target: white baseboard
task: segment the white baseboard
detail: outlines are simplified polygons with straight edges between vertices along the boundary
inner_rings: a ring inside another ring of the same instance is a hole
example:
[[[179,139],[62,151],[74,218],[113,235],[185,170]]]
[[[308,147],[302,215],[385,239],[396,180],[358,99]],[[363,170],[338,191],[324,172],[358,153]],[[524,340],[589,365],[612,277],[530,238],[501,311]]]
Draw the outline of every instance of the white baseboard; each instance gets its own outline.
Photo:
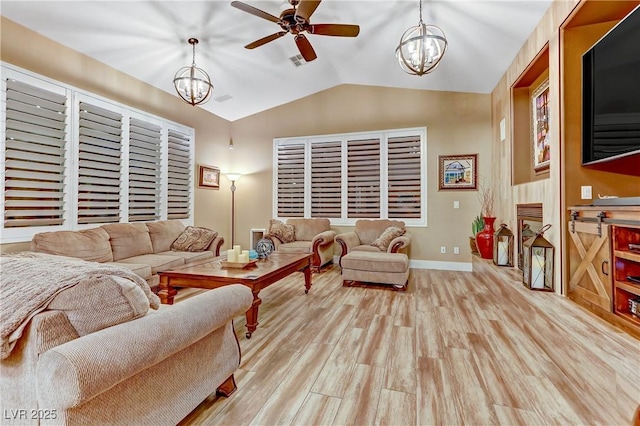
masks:
[[[438,261],[416,260],[410,260],[410,268],[419,269],[431,269],[440,270],[459,271],[472,272],[472,262],[448,262]],[[334,256],[334,264],[338,265],[340,256]]]
[[[410,268],[419,269],[431,269],[440,270],[457,271],[472,272],[472,263],[468,262],[452,262],[438,261],[416,260],[410,260]]]

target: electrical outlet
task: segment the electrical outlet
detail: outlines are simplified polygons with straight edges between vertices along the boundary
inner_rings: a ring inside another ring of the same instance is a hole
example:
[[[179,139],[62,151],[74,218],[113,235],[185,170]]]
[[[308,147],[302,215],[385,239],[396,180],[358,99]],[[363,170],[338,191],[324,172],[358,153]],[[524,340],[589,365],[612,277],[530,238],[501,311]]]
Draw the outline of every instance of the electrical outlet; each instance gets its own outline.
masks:
[[[586,200],[591,200],[592,198],[592,186],[581,186],[581,199]]]
[[[454,201],[453,204],[453,208],[455,209],[459,209],[460,206],[459,201]]]
[[[441,246],[440,248],[440,252],[441,254],[445,254],[446,252],[446,248],[445,246]]]
[[[459,247],[454,247],[453,250],[454,254],[457,255],[461,252],[459,252]]]

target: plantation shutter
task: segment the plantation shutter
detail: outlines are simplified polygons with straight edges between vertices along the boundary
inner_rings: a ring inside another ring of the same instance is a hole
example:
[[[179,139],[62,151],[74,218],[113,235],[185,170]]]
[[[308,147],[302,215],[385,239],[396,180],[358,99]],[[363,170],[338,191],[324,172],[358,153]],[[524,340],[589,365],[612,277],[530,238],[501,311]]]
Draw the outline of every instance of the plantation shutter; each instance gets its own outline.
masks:
[[[388,217],[395,219],[405,219],[412,218],[419,219],[421,215],[421,196],[422,192],[421,181],[421,150],[420,137],[416,135],[407,137],[394,137],[388,138]]]
[[[367,139],[365,140],[347,140],[347,169],[348,191],[347,205],[349,218],[380,218],[380,139]]]
[[[118,113],[94,106],[86,102],[79,102],[79,109],[78,201],[78,224],[103,223],[116,223],[120,221],[121,199],[120,183],[121,179],[122,115]]]
[[[65,208],[64,204],[66,147],[67,96],[55,93],[13,80],[7,79],[6,112],[5,183],[4,227],[9,228],[59,225],[63,223]]]
[[[168,210],[167,219],[185,219],[189,218],[190,212],[191,181],[191,139],[190,135],[170,129],[168,133]]]
[[[129,129],[129,222],[144,221],[153,221],[160,219],[161,153],[161,127],[135,118],[131,118]]]
[[[304,217],[304,196],[305,158],[305,145],[302,141],[298,143],[284,144],[277,144],[277,213],[278,217]]]
[[[341,153],[342,145],[340,141],[334,142],[311,142],[311,217],[318,217],[337,218],[341,217],[342,178],[341,169]]]

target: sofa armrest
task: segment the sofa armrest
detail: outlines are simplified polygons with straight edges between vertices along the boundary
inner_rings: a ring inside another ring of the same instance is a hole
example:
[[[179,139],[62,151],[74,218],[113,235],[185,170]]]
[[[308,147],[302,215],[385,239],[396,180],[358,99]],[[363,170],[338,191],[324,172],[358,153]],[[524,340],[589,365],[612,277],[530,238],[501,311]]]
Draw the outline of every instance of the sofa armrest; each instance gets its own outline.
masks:
[[[321,232],[320,234],[316,235],[312,241],[312,244],[315,249],[316,245],[324,246],[328,244],[333,244],[335,238],[337,234],[335,231],[331,230],[326,230],[328,231]]]
[[[218,235],[211,243],[207,248],[206,250],[213,252],[214,256],[216,257],[220,256],[220,252],[221,248],[224,243],[224,237]]]
[[[398,237],[397,237],[391,241],[388,247],[387,252],[392,253],[396,253],[405,248],[409,246],[411,241],[411,237],[409,235],[405,234],[405,235]]]
[[[228,324],[237,316],[246,312],[252,304],[253,298],[251,290],[246,286],[235,284],[211,290],[171,306],[163,306],[161,310],[151,312],[144,317],[101,330],[55,347],[41,355],[36,368],[36,386],[41,406],[64,409],[77,406],[126,379],[152,366],[203,338],[217,329]]]
[[[360,240],[358,236],[355,231],[351,231],[345,233],[339,234],[335,236],[334,240],[340,245],[341,249],[340,258],[340,262],[343,257],[352,250],[353,247],[360,245]]]

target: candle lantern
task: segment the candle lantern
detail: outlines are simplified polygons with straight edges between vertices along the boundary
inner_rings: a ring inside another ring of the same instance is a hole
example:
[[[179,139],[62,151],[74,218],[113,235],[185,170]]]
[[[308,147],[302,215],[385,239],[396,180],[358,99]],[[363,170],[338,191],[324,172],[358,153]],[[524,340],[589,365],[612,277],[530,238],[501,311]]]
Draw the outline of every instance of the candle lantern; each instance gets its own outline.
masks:
[[[509,230],[506,224],[502,223],[494,234],[493,263],[499,266],[506,266],[513,267],[513,254],[514,236],[511,230]]]
[[[554,246],[543,237],[543,233],[551,227],[549,223],[543,227],[532,237],[523,243],[523,258],[524,262],[523,269],[523,284],[532,290],[554,291]]]

